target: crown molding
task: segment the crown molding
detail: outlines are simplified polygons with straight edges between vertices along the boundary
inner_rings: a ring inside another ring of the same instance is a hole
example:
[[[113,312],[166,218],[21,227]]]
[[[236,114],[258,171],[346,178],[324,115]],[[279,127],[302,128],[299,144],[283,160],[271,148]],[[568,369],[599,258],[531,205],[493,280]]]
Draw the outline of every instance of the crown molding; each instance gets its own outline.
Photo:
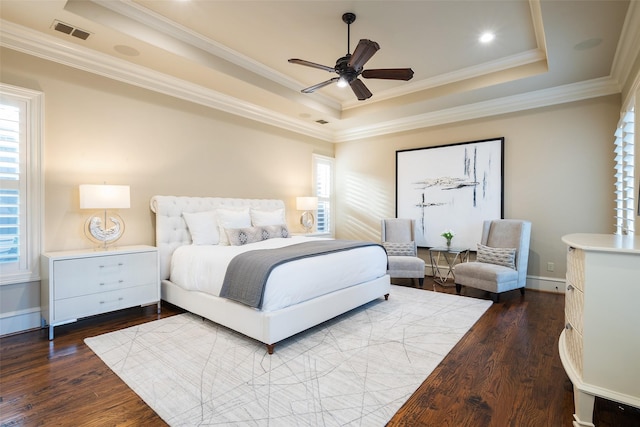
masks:
[[[276,71],[217,42],[193,31],[128,0],[68,0],[65,6],[66,10],[121,32],[146,43],[206,67],[247,82],[293,102],[309,107],[333,118],[339,118],[342,107],[340,103],[323,95],[310,97],[300,92],[301,84]]]
[[[408,95],[415,92],[426,90],[498,72],[522,66],[540,61],[547,60],[545,52],[540,49],[532,49],[512,56],[466,68],[419,81],[401,85],[396,88],[383,91],[376,93],[375,99],[369,100],[369,103],[378,102],[400,96]],[[343,102],[344,109],[355,108],[359,106],[357,99]]]
[[[133,64],[121,59],[96,52],[78,45],[72,44],[7,21],[0,20],[0,45],[17,51],[139,87],[202,105],[263,123],[330,142],[334,139],[329,129],[320,129],[317,124],[297,120],[256,105],[186,81]]]
[[[635,59],[640,57],[640,27],[637,22],[640,22],[640,2],[634,1],[630,1],[629,6],[616,51],[611,70],[611,75],[624,87],[628,79],[633,68]],[[637,81],[640,77],[640,75],[635,77],[635,81],[631,83],[632,88],[637,86]],[[635,92],[632,90],[627,96],[628,98]],[[624,99],[623,106],[627,103],[629,99]]]
[[[333,131],[317,124],[295,119],[259,106],[186,81],[85,48],[4,20],[0,20],[0,46],[8,48],[71,67],[218,110],[321,140],[337,143],[407,131],[461,121],[486,117],[613,94],[621,92],[621,85],[615,77],[607,77],[451,108],[341,131]],[[637,48],[632,46],[627,49]]]
[[[618,82],[610,77],[604,77],[587,81],[500,98],[432,112],[364,127],[356,128],[341,132],[335,135],[335,143],[344,142],[423,128],[504,114],[565,103],[614,94],[620,93],[620,86]]]

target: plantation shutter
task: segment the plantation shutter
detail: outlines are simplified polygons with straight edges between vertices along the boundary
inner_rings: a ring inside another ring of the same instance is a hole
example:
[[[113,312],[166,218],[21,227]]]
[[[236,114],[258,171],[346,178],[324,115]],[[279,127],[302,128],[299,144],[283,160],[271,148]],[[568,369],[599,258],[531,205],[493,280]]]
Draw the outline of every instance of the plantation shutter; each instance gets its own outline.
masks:
[[[317,231],[324,233],[332,233],[333,222],[332,215],[333,178],[333,158],[317,155],[313,155],[314,171],[315,194],[318,199],[317,220]]]
[[[615,234],[622,235],[634,235],[635,206],[634,187],[635,180],[634,175],[634,108],[632,108],[624,114],[619,123],[615,135],[615,176],[616,180],[615,187],[615,210],[616,230]]]

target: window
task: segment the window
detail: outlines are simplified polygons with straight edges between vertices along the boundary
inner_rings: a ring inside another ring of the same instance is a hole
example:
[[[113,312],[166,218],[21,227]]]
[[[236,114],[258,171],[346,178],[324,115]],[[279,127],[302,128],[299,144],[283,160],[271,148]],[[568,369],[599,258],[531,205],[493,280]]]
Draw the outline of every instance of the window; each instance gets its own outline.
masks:
[[[334,180],[333,176],[334,172],[334,159],[329,157],[313,154],[313,179],[315,195],[318,199],[317,222],[317,232],[334,234],[333,215],[333,196]]]
[[[42,94],[8,85],[0,84],[0,273],[0,284],[20,283],[39,280],[39,258],[41,243],[41,224],[42,220],[41,197],[41,140]]]
[[[634,110],[632,106],[622,116],[615,134],[615,176],[616,180],[615,187],[615,196],[616,208],[615,206],[616,229],[615,234],[622,235],[634,235],[635,206],[634,185],[635,181],[634,176]]]

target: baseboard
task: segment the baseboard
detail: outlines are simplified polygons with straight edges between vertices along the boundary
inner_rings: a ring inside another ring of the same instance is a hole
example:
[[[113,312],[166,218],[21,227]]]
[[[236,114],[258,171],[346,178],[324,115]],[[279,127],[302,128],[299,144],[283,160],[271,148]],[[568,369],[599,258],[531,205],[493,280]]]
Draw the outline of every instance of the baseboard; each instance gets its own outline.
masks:
[[[565,280],[563,279],[546,277],[536,276],[527,276],[526,288],[539,291],[555,293],[565,293]],[[425,277],[432,277],[432,269],[430,263],[425,266]]]
[[[565,294],[565,279],[554,278],[535,276],[527,276],[527,281],[526,288],[545,292],[558,293]]]
[[[42,327],[41,326],[41,320],[40,307],[32,308],[10,312],[0,314],[0,336],[12,334]]]

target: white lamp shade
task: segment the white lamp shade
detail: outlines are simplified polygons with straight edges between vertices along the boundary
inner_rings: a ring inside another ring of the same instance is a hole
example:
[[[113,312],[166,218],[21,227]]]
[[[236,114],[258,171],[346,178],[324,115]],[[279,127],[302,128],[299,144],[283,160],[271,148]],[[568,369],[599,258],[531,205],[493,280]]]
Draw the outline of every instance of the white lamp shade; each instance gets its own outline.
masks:
[[[79,185],[80,209],[113,209],[130,208],[130,187],[127,185],[103,185]]]
[[[317,209],[318,203],[318,198],[316,197],[297,197],[296,200],[296,206],[297,210],[308,211],[312,211]]]

